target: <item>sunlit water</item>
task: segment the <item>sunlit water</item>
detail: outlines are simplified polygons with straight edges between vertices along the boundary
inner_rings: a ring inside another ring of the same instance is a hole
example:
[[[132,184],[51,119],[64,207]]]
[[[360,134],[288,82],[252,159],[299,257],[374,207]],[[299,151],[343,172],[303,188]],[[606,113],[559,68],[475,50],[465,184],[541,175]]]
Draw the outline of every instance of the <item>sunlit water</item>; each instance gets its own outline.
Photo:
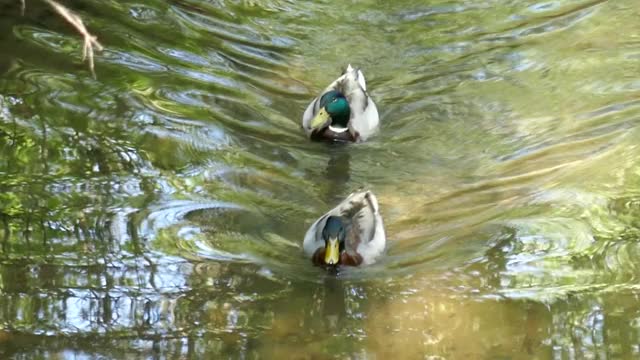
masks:
[[[0,356],[16,358],[302,358],[414,359],[432,355],[453,359],[538,359],[631,358],[640,356],[640,288],[637,277],[640,260],[640,8],[635,0],[597,1],[370,1],[191,1],[82,1],[72,5],[106,48],[96,59],[96,80],[81,61],[81,41],[71,28],[39,1],[27,1],[25,16],[20,16],[20,1],[5,1],[0,12]],[[301,252],[302,236],[312,221],[353,190],[370,187],[379,197],[389,239],[385,258],[369,268],[344,270],[336,277],[312,266]],[[309,142],[298,124],[305,107],[349,63],[362,67],[381,114],[381,132],[367,143],[335,147]]]

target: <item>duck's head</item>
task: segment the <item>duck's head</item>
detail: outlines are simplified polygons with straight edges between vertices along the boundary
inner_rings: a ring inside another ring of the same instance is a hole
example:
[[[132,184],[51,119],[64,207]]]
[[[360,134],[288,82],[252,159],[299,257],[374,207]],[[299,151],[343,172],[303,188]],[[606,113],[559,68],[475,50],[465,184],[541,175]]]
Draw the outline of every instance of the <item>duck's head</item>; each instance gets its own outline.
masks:
[[[311,122],[310,126],[313,131],[317,131],[325,128],[329,126],[339,131],[343,129],[347,129],[351,113],[349,104],[345,96],[340,92],[332,89],[321,96],[319,105],[320,109],[317,114]]]
[[[340,255],[345,248],[345,243],[346,231],[344,222],[339,216],[329,216],[324,227],[322,234],[325,244],[324,263],[328,265],[337,265],[340,261],[341,256]]]

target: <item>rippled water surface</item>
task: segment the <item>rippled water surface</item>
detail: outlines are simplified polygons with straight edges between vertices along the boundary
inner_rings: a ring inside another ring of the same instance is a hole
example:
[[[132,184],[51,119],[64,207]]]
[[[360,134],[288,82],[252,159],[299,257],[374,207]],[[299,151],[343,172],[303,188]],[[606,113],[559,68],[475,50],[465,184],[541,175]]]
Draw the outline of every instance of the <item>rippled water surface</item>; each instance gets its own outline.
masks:
[[[20,16],[20,1],[0,0],[0,355],[4,358],[72,358],[415,359],[433,355],[449,359],[579,359],[632,358],[640,356],[640,147],[640,8],[636,0],[476,1],[242,1],[206,0],[146,1],[69,1],[106,48],[96,56],[96,79],[81,60],[82,39],[41,1],[27,0],[25,15]],[[378,195],[389,238],[384,258],[372,267],[346,270],[336,277],[312,266],[301,252],[302,236],[312,221],[353,190],[368,187]],[[349,63],[362,67],[381,115],[381,132],[366,143],[336,147],[307,141],[299,123],[307,104]]]

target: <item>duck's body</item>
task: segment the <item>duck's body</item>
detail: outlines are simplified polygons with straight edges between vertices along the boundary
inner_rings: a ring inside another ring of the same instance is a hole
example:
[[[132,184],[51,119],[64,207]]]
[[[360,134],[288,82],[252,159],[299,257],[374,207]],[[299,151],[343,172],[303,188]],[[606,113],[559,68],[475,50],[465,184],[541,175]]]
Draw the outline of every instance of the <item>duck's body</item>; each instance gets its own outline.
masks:
[[[366,92],[366,82],[362,71],[354,68],[349,64],[344,73],[334,81],[316,98],[309,104],[303,116],[302,125],[309,138],[316,140],[356,142],[365,141],[379,129],[379,117],[376,105]]]
[[[371,191],[362,191],[350,195],[341,203],[314,222],[305,235],[303,246],[305,254],[312,258],[314,265],[344,265],[355,266],[372,264],[381,255],[385,248],[386,238],[382,218],[379,212],[377,199]]]

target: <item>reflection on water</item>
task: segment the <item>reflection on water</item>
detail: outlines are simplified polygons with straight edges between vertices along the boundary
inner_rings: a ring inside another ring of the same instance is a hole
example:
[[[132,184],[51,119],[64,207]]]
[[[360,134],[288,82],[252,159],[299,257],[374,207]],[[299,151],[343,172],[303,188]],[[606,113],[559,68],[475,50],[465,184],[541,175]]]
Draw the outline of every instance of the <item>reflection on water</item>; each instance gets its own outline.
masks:
[[[336,146],[331,145],[327,150],[329,158],[327,162],[325,173],[323,174],[328,187],[328,194],[326,199],[328,203],[339,203],[344,200],[344,195],[345,189],[348,189],[350,177],[350,164],[351,158],[348,144],[336,144]]]
[[[109,1],[73,5],[107,48],[96,59],[97,80],[92,78],[80,58],[82,41],[42,3],[29,1],[23,18],[17,0],[0,6],[0,260],[0,353],[3,358],[202,358],[422,358],[429,355],[445,358],[634,358],[640,356],[637,271],[640,203],[638,60],[640,54],[638,8],[633,1],[437,1],[364,2],[188,1],[137,3]],[[315,219],[353,191],[366,186],[378,194],[390,242],[382,261],[365,269],[345,269],[336,275],[314,267],[301,253],[302,236]],[[335,146],[308,142],[298,123],[307,104],[349,62],[365,68],[369,89],[380,109],[382,130],[367,143]]]

